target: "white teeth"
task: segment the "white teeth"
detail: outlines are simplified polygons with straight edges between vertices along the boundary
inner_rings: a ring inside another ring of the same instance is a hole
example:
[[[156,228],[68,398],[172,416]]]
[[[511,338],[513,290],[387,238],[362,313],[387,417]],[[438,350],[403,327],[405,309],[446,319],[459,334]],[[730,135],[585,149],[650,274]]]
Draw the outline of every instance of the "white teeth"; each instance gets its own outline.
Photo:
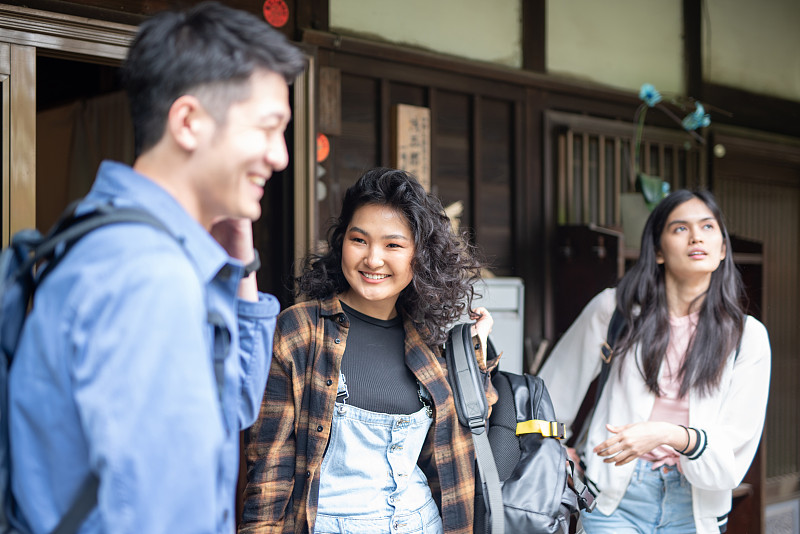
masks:
[[[266,179],[262,176],[253,175],[249,175],[248,178],[251,182],[252,183],[260,187],[264,187],[266,183]]]
[[[363,273],[364,276],[369,279],[377,280],[385,278],[389,276],[390,275],[382,274]]]

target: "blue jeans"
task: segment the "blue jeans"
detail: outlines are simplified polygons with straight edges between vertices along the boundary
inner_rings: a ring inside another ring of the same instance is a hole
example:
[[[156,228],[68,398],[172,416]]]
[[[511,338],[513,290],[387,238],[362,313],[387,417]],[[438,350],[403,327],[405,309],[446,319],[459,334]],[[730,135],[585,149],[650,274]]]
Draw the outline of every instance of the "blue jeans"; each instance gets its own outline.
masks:
[[[586,534],[687,534],[696,532],[692,507],[691,486],[675,466],[662,466],[653,471],[651,462],[638,460],[631,481],[619,506],[612,514],[607,516],[596,510],[591,513],[582,512],[581,519]]]

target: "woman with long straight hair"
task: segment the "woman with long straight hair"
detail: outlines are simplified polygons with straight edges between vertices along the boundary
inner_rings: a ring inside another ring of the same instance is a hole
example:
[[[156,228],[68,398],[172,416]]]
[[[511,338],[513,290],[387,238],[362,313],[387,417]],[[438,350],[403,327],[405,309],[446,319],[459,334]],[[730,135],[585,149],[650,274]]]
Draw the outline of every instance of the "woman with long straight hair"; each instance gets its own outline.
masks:
[[[450,325],[468,312],[477,322],[472,326],[479,366],[486,371],[497,364],[482,357],[493,319],[483,307],[470,311],[474,284],[480,277],[480,265],[466,239],[454,234],[440,202],[404,171],[381,168],[368,171],[346,192],[341,213],[329,232],[327,253],[309,257],[298,281],[299,292],[306,300],[285,310],[278,319],[270,374],[258,421],[244,434],[248,476],[240,533],[316,533],[471,534],[473,530],[474,452],[470,430],[458,423],[442,350]],[[493,405],[498,395],[487,380],[487,400]]]
[[[766,328],[742,309],[743,283],[733,262],[730,239],[715,199],[709,192],[677,190],[659,203],[650,215],[643,230],[639,259],[614,289],[603,290],[586,307],[555,346],[540,374],[547,384],[557,413],[569,428],[578,410],[583,394],[601,369],[601,351],[614,310],[624,317],[624,326],[614,347],[610,374],[590,423],[585,445],[577,452],[585,461],[586,475],[600,490],[595,511],[581,515],[586,533],[724,533],[733,491],[746,474],[760,441],[768,395],[770,368],[770,348]]]

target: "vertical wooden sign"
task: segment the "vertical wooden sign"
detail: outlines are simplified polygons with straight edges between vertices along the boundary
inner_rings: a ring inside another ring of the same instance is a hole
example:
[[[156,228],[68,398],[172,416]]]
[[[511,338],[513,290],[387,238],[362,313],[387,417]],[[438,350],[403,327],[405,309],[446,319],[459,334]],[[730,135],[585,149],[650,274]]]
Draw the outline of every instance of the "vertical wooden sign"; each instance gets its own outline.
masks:
[[[427,191],[430,192],[431,181],[430,158],[430,108],[399,104],[393,108],[392,124],[393,122],[392,165],[396,168],[406,171],[414,175]]]

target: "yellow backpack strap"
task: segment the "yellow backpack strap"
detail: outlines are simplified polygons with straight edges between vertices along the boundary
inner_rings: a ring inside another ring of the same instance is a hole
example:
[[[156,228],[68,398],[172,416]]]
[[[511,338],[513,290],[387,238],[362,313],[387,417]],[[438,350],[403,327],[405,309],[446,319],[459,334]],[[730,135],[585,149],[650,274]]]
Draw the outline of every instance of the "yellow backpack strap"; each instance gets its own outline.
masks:
[[[516,435],[520,435],[534,433],[538,433],[545,437],[552,437],[558,439],[564,439],[565,435],[565,424],[554,421],[536,420],[535,419],[517,423],[516,431]]]

